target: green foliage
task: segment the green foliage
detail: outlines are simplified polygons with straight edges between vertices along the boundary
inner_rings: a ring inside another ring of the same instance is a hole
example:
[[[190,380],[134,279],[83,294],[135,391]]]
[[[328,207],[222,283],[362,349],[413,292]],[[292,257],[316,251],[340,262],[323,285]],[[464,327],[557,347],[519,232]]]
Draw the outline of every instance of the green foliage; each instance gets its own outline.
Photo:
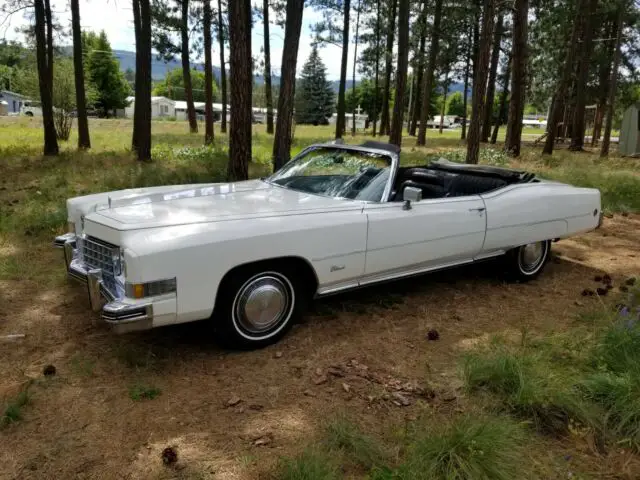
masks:
[[[337,480],[341,477],[335,464],[330,456],[318,449],[308,449],[299,455],[291,459],[281,459],[275,478],[279,480]]]
[[[86,46],[86,75],[96,94],[93,104],[107,116],[115,109],[121,109],[127,106],[127,98],[131,92],[129,84],[120,70],[118,61],[113,57],[110,44],[103,30],[98,36],[87,34],[83,37],[83,42]]]
[[[455,92],[451,94],[448,100],[447,111],[447,115],[463,116],[465,112],[464,111],[464,103],[463,94],[460,92]]]
[[[375,439],[361,431],[358,426],[343,417],[338,417],[327,426],[326,433],[326,442],[329,448],[343,453],[346,458],[354,462],[367,469],[384,464],[387,454],[381,446]]]
[[[301,76],[296,82],[295,101],[295,118],[297,123],[319,125],[327,124],[329,118],[333,112],[333,102],[334,95],[330,84],[326,79],[326,68],[319,56],[317,47],[315,44],[310,55],[303,68]]]
[[[24,389],[14,398],[9,401],[5,406],[4,410],[0,419],[0,427],[5,427],[22,419],[22,408],[28,404],[30,399],[27,389]]]
[[[136,384],[129,388],[129,396],[133,401],[150,400],[154,399],[161,394],[161,390],[159,388],[140,384]]]
[[[155,86],[154,91],[154,95],[163,96],[175,100],[184,101],[186,98],[182,68],[175,68],[167,73],[164,79]],[[203,71],[191,69],[191,78],[194,102],[206,102],[205,87],[205,75]],[[213,98],[214,102],[218,101],[219,97],[218,87],[214,79],[212,82]]]
[[[354,112],[359,105],[365,114],[371,119],[375,118],[382,107],[382,83],[379,86],[376,106],[375,87],[375,83],[369,79],[365,79],[356,85],[355,96],[353,89],[348,89],[345,96],[346,112],[350,113]]]
[[[443,425],[425,430],[409,448],[406,460],[397,470],[376,475],[378,479],[417,480],[511,480],[515,478],[526,478],[526,467],[523,463],[523,453],[528,441],[522,426],[505,417],[493,417],[465,416],[448,425]]]

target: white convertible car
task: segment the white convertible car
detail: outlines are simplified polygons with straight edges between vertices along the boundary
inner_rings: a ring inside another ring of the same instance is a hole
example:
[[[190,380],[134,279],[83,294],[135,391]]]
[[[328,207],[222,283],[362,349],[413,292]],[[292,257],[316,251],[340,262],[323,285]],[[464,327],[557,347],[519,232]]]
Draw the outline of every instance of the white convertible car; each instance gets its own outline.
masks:
[[[367,142],[360,146],[325,144],[310,146],[271,177],[243,182],[188,185],[134,189],[78,197],[67,200],[69,233],[55,238],[55,246],[63,247],[68,275],[87,284],[91,307],[118,331],[143,329],[210,318],[222,338],[238,346],[263,346],[279,339],[303,312],[306,300],[363,286],[501,256],[509,274],[525,281],[539,274],[549,255],[551,241],[596,229],[602,219],[600,191],[537,179],[532,173],[495,167],[459,164],[440,160],[424,166],[400,167],[398,148],[383,143]]]

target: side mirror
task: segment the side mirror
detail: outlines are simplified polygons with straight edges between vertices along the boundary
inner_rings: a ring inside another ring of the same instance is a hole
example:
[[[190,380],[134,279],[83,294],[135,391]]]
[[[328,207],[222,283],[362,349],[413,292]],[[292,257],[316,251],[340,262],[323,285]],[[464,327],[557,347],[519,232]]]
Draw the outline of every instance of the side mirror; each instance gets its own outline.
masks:
[[[406,186],[403,191],[403,199],[404,203],[403,206],[403,210],[407,210],[411,209],[411,202],[419,202],[422,198],[422,190],[418,188]]]

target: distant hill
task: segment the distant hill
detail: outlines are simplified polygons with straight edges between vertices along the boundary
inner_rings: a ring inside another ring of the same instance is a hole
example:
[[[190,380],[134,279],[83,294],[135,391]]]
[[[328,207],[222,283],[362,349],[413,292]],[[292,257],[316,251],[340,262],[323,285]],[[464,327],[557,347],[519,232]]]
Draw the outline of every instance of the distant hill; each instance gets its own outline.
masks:
[[[152,80],[159,81],[163,79],[167,72],[177,68],[181,68],[181,63],[179,59],[175,58],[167,62],[157,59],[156,55],[152,56]],[[135,52],[120,50],[113,50],[113,54],[118,60],[120,64],[120,68],[123,72],[130,69],[135,71]],[[464,89],[463,83],[452,83],[449,88],[449,93],[458,92],[462,92]],[[220,67],[213,65],[213,75],[219,83],[221,71]],[[192,68],[202,71],[204,71],[204,63],[192,63]],[[255,75],[254,80],[257,85],[261,85],[265,82],[261,75]],[[272,83],[275,87],[280,84],[280,77],[272,74]],[[333,89],[337,94],[339,87],[339,80],[330,81]],[[352,80],[346,80],[346,87],[347,91],[351,89],[353,84]]]

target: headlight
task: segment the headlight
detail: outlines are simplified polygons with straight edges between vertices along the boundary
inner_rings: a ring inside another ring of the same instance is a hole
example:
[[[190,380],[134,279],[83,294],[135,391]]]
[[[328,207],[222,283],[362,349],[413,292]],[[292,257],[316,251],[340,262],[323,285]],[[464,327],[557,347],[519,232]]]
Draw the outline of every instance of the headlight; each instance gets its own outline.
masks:
[[[125,293],[127,297],[137,299],[148,297],[163,295],[164,294],[176,292],[177,285],[176,282],[176,277],[171,279],[168,279],[143,283],[131,283],[127,282],[125,285]]]
[[[117,277],[123,274],[126,276],[126,266],[124,258],[124,250],[121,248],[114,248],[112,252],[112,261],[114,268],[114,272]]]

